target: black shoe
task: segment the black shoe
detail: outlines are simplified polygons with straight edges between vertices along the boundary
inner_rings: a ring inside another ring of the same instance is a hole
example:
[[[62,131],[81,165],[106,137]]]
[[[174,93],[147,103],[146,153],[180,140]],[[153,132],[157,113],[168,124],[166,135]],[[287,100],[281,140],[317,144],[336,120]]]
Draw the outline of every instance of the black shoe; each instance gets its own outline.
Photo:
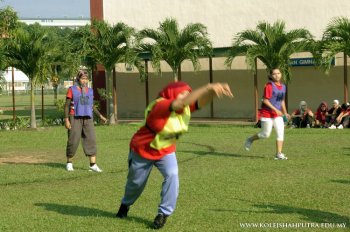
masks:
[[[127,214],[129,210],[129,206],[122,204],[121,203],[118,213],[117,212],[116,217],[121,218],[127,217]]]
[[[153,227],[154,229],[158,229],[162,228],[165,224],[168,216],[163,214],[158,214],[155,218],[153,223]]]

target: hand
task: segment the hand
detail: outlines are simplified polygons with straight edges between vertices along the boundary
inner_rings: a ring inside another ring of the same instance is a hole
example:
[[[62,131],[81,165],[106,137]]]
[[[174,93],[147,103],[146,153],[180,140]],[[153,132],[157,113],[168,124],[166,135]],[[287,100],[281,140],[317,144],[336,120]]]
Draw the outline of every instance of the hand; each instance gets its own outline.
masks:
[[[224,96],[229,96],[227,97],[233,98],[233,95],[228,84],[226,83],[213,83],[208,85],[208,89],[213,91],[214,92],[216,96],[220,98]]]
[[[101,114],[100,119],[105,123],[107,123],[107,119],[102,115]]]
[[[287,113],[285,113],[286,118],[289,120],[291,119],[291,116]]]
[[[69,130],[71,129],[71,124],[69,120],[67,118],[65,121],[65,128]]]
[[[283,113],[279,110],[277,110],[275,111],[278,116],[283,116]]]

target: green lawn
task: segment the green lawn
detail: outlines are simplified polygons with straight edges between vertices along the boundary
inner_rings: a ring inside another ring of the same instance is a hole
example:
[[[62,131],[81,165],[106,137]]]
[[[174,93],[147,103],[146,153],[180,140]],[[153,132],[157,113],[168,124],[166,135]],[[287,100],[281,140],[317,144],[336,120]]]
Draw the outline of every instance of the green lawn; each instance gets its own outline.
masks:
[[[15,111],[16,116],[21,117],[29,118],[30,116],[31,103],[30,102],[30,94],[15,94],[15,105],[16,113]],[[12,95],[0,95],[0,108],[3,112],[0,116],[0,120],[5,120],[13,118],[13,113],[12,109],[13,109]],[[62,113],[57,112],[57,108],[54,104],[54,94],[48,94],[44,96],[44,113],[45,118],[60,118]],[[41,119],[42,109],[42,99],[40,94],[35,95],[36,115],[37,119]],[[65,100],[65,94],[61,94],[57,96],[58,101],[60,99]]]
[[[350,231],[350,142],[350,130],[302,129],[287,129],[284,153],[290,158],[286,161],[273,160],[275,139],[274,133],[270,139],[257,141],[248,153],[242,148],[246,138],[259,130],[249,126],[217,125],[199,125],[190,126],[190,132],[182,137],[179,142],[177,155],[179,164],[180,180],[180,193],[176,210],[161,231]],[[153,170],[143,194],[131,208],[127,219],[118,219],[114,217],[123,194],[127,171],[128,144],[131,136],[139,127],[135,124],[122,124],[115,126],[97,126],[96,131],[98,142],[98,162],[104,173],[92,173],[88,171],[88,159],[84,157],[80,147],[75,162],[75,172],[65,172],[65,157],[66,131],[62,126],[36,130],[14,131],[0,131],[2,143],[0,157],[0,210],[0,231],[151,231],[150,226],[156,214],[159,201],[162,179],[157,169]],[[248,226],[257,226],[257,228],[245,228]],[[285,225],[289,228],[276,228]],[[346,225],[346,228],[335,228]]]

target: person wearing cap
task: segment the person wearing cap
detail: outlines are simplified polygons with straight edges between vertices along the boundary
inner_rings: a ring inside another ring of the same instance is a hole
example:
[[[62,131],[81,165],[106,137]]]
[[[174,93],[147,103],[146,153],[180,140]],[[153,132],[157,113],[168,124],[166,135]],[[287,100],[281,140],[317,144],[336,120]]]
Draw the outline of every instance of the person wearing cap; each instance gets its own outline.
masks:
[[[74,171],[72,160],[75,155],[81,139],[82,139],[82,144],[85,155],[89,157],[90,162],[89,171],[102,172],[102,170],[97,166],[96,161],[97,148],[96,145],[96,138],[94,129],[93,112],[103,121],[106,122],[107,120],[96,108],[93,103],[93,89],[88,87],[88,73],[81,69],[76,76],[76,83],[67,90],[66,101],[64,111],[65,128],[68,129],[68,138],[66,150],[66,155],[67,159],[66,168],[67,171]]]
[[[314,118],[313,120],[314,115],[311,109],[309,108],[308,107],[306,101],[300,101],[298,109],[297,109],[291,114],[292,126],[292,127],[301,128],[309,128],[312,126],[313,122]]]
[[[225,83],[216,83],[208,84],[192,91],[190,86],[184,82],[174,82],[169,84],[160,91],[159,97],[148,105],[145,111],[145,115],[143,124],[133,136],[130,142],[130,150],[128,158],[128,166],[129,166],[124,196],[122,197],[121,204],[115,217],[122,218],[127,217],[130,206],[134,204],[143,191],[151,171],[154,165],[158,169],[164,178],[161,191],[161,199],[158,208],[158,212],[153,223],[153,228],[158,229],[164,226],[168,217],[174,212],[179,191],[179,187],[178,166],[176,156],[176,141],[187,131],[192,112],[201,108],[210,102],[215,96],[220,97],[226,96],[233,97],[229,85]]]
[[[338,100],[336,99],[334,100],[333,101],[332,108],[329,109],[326,119],[326,124],[325,126],[326,128],[335,129],[336,127],[335,123],[336,124],[337,124],[336,119],[340,114],[342,111],[341,107]]]

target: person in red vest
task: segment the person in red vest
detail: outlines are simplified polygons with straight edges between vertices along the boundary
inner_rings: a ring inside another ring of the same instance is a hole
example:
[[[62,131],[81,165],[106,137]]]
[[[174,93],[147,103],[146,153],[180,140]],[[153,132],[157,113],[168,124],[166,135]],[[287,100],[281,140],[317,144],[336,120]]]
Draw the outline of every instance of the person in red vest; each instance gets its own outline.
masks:
[[[108,120],[93,106],[93,90],[87,86],[88,82],[88,73],[82,70],[78,72],[76,79],[76,84],[70,87],[67,92],[64,112],[65,124],[66,129],[68,129],[68,138],[66,150],[67,163],[66,168],[67,171],[74,171],[72,160],[76,152],[82,138],[82,144],[85,155],[89,157],[90,163],[89,171],[102,172],[102,170],[96,165],[96,155],[97,151],[96,144],[96,138],[94,129],[93,112],[104,122]]]
[[[215,83],[206,85],[192,91],[191,87],[184,82],[173,82],[168,85],[159,93],[159,97],[148,105],[145,111],[145,119],[142,127],[133,136],[130,143],[130,150],[128,158],[129,169],[125,189],[125,193],[121,201],[120,207],[116,217],[123,218],[127,216],[130,207],[136,201],[143,191],[151,171],[154,165],[159,170],[164,179],[161,192],[161,201],[158,207],[158,213],[154,220],[153,227],[155,229],[162,228],[166,222],[168,216],[174,212],[177,200],[179,189],[178,166],[176,156],[176,141],[187,131],[192,112],[199,109],[211,101],[214,96],[222,97],[223,96],[233,97],[229,85],[225,83]]]
[[[284,140],[284,120],[290,117],[287,111],[285,103],[286,90],[286,86],[282,82],[282,74],[279,68],[272,68],[269,73],[269,81],[265,85],[263,99],[261,107],[259,114],[261,123],[261,131],[257,133],[246,139],[244,145],[245,151],[250,151],[252,144],[256,141],[262,139],[266,139],[270,137],[273,128],[275,129],[277,137],[276,140],[276,151],[275,160],[287,160],[288,158],[282,152]]]

